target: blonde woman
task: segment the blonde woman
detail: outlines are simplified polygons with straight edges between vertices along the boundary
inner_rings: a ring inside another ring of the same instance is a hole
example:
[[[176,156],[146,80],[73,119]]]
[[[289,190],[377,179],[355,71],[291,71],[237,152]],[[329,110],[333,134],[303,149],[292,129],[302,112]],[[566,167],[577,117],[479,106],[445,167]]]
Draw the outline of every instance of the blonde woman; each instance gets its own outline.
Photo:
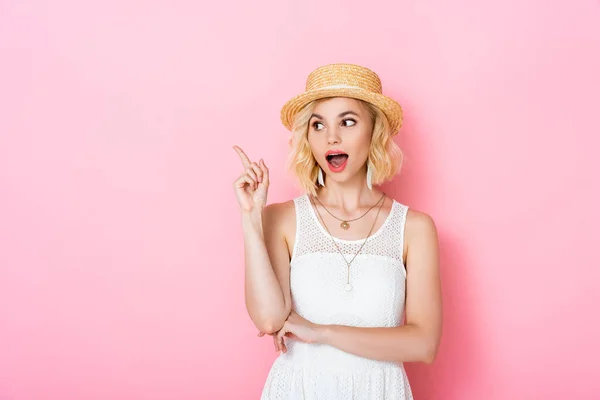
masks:
[[[377,185],[389,180],[400,170],[402,153],[392,139],[402,125],[402,109],[397,102],[383,95],[379,77],[369,69],[351,63],[321,66],[309,75],[305,91],[286,102],[281,113],[283,124],[293,133],[290,165],[305,193],[287,202],[267,205],[269,172],[264,160],[253,161],[236,145],[244,170],[234,186],[242,215],[245,250],[245,297],[248,314],[260,332],[258,336],[272,335],[275,347],[280,353],[269,373],[262,392],[262,399],[412,399],[412,391],[404,367],[405,362],[431,363],[435,359],[441,335],[442,314],[437,231],[431,217],[396,201],[378,189]]]

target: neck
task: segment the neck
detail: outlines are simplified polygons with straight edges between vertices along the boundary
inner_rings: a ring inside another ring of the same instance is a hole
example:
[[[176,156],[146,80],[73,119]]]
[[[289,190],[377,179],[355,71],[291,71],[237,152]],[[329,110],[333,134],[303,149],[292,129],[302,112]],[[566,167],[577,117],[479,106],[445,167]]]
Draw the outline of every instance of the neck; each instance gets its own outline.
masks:
[[[380,199],[382,192],[374,187],[371,191],[366,184],[366,174],[358,174],[355,178],[345,182],[339,183],[330,179],[325,181],[325,186],[319,188],[317,195],[320,201],[327,205],[338,207],[350,213],[358,209],[365,207],[370,207]]]

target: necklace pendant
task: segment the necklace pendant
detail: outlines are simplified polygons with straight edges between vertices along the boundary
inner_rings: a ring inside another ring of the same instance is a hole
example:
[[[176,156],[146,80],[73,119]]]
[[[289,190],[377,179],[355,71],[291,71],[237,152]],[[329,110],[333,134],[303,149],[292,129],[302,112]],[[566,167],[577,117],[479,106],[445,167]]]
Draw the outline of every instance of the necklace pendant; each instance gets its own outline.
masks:
[[[345,285],[345,291],[349,292],[352,291],[353,287],[350,283],[349,283]]]
[[[343,221],[340,225],[341,228],[345,230],[349,229],[350,225],[347,221]]]

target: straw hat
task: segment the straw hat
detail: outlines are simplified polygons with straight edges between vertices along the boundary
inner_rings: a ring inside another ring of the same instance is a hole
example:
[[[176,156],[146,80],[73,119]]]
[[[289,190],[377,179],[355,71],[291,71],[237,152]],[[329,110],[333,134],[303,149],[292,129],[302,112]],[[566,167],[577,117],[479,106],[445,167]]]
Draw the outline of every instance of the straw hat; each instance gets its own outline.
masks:
[[[396,134],[402,125],[403,113],[400,104],[394,100],[382,94],[382,85],[379,76],[368,68],[352,64],[330,64],[318,68],[308,75],[305,91],[286,102],[281,111],[281,120],[286,129],[291,130],[295,115],[308,103],[315,100],[331,97],[348,97],[366,101],[380,108],[386,116],[390,125],[392,134]]]

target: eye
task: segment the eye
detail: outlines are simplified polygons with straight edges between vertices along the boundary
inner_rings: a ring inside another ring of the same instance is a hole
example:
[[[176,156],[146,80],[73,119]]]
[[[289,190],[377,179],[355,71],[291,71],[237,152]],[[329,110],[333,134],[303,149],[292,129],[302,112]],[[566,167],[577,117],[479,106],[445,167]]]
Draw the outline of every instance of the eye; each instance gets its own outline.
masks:
[[[322,126],[324,125],[322,123],[317,121],[312,124],[313,128],[318,131],[319,130],[323,129],[318,127],[319,125]]]
[[[356,125],[356,121],[353,119],[345,119],[343,120],[344,126],[350,127],[348,126],[351,126]]]

